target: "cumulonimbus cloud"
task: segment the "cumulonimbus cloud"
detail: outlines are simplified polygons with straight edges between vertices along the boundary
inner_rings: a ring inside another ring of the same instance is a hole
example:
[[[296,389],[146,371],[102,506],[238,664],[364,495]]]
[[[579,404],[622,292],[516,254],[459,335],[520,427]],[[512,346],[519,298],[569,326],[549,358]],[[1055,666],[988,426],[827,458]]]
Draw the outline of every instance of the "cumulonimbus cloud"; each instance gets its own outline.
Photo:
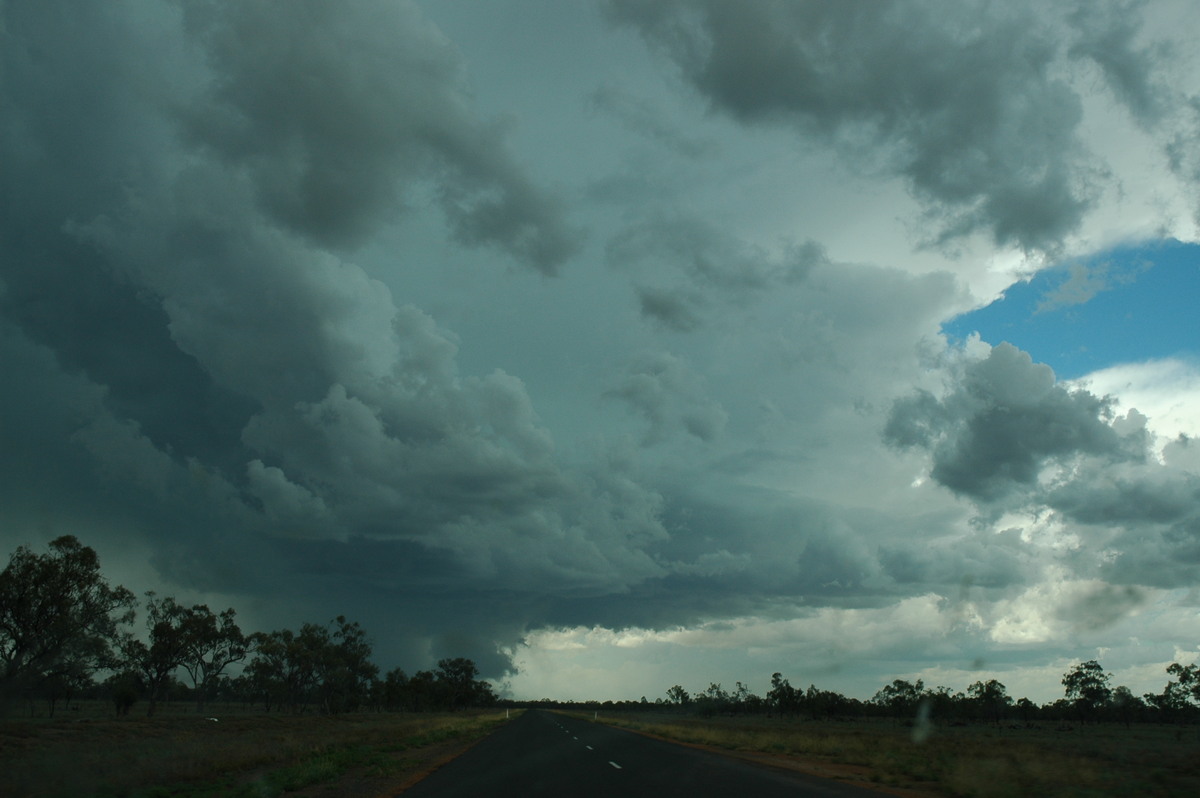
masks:
[[[848,162],[901,176],[924,205],[936,233],[929,239],[943,242],[979,231],[988,233],[995,242],[1030,249],[1051,247],[1076,228],[1095,199],[1101,166],[1090,158],[1076,131],[1082,119],[1082,99],[1056,71],[1065,55],[1058,31],[1029,8],[921,3],[890,6],[837,3],[756,2],[731,4],[715,0],[670,0],[654,3],[612,0],[606,5],[612,20],[635,28],[678,67],[683,77],[715,108],[748,124],[789,124],[804,136],[834,143]],[[1105,71],[1132,93],[1145,83],[1130,60],[1118,63],[1104,59]],[[987,26],[977,24],[981,15],[990,17]],[[1096,52],[1081,45],[1080,56]]]

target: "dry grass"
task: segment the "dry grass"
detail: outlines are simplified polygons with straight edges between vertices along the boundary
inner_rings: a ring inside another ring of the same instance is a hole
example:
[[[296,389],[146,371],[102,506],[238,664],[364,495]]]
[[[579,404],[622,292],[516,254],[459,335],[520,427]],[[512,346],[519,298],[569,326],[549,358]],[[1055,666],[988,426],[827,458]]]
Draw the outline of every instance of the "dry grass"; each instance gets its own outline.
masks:
[[[967,798],[998,798],[1035,795],[1070,796],[1163,796],[1200,795],[1200,732],[1194,727],[1141,726],[1129,729],[1113,726],[1076,727],[1066,732],[1053,727],[1012,729],[981,726],[936,729],[923,743],[915,742],[911,730],[886,722],[812,722],[764,718],[729,718],[713,719],[611,714],[600,721],[684,742],[743,752],[762,752],[810,762],[865,768],[869,779],[878,785]]]
[[[503,712],[424,715],[361,713],[338,716],[299,716],[243,713],[231,708],[210,708],[204,715],[163,713],[154,718],[81,717],[46,719],[11,718],[0,722],[0,796],[135,798],[233,796],[272,797],[316,783],[332,781],[351,768],[388,776],[401,776],[407,759],[396,754],[454,738],[483,735],[504,718]]]

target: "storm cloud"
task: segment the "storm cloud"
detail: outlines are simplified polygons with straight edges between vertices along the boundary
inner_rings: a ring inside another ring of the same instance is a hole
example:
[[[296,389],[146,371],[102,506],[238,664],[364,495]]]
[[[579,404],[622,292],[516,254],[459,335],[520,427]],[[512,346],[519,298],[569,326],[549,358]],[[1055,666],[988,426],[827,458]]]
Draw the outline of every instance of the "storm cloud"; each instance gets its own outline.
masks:
[[[1057,384],[1052,370],[1009,344],[1002,343],[991,350],[986,358],[967,364],[960,379],[945,397],[938,398],[926,391],[895,402],[885,430],[885,438],[894,445],[923,447],[932,451],[932,478],[956,492],[985,501],[1002,498],[1014,491],[1035,488],[1044,467],[1085,455],[1122,459],[1141,455],[1144,441],[1132,430],[1133,442],[1122,436],[1112,425],[1111,403],[1084,390],[1070,390]]]
[[[70,533],[96,548],[114,582],[234,607],[264,630],[346,614],[372,632],[383,667],[426,668],[442,656],[469,656],[521,697],[537,697],[585,660],[621,655],[652,679],[683,650],[681,680],[759,679],[790,662],[845,682],[828,686],[859,694],[888,668],[1007,658],[1016,671],[1091,652],[1128,619],[1171,601],[1177,618],[1200,568],[1200,460],[1194,440],[1165,425],[1187,418],[1187,380],[1168,385],[1170,415],[1130,405],[1127,385],[1104,391],[1057,379],[1053,369],[1003,341],[949,341],[939,326],[1037,270],[1111,247],[1110,219],[1130,220],[1120,235],[1185,237],[1197,194],[1195,76],[1174,60],[1183,26],[1164,23],[1153,3],[1043,9],[1034,4],[809,4],[691,0],[581,4],[143,0],[121,3],[0,2],[0,487],[0,538],[9,549]],[[1088,264],[1048,302],[1075,307],[1120,290],[1129,267]],[[1105,138],[1114,118],[1157,169],[1152,188]],[[594,666],[578,688],[600,699],[667,688],[621,685]],[[1174,639],[1161,633],[1138,656],[1157,663]]]
[[[676,64],[683,77],[716,109],[749,124],[791,125],[805,138],[830,142],[859,168],[893,173],[906,181],[938,232],[929,239],[942,243],[977,232],[986,232],[998,243],[1045,249],[1076,229],[1096,197],[1099,163],[1089,156],[1076,131],[1084,115],[1079,94],[1057,74],[1056,61],[1064,57],[1060,30],[1023,5],[916,3],[882,9],[858,4],[762,2],[735,5],[714,0],[676,0],[654,3],[611,1],[606,5],[614,21],[634,27]],[[1082,8],[1076,20],[1087,24],[1073,54],[1094,59],[1122,98],[1144,117],[1153,111],[1147,63],[1128,47],[1131,33],[1095,22]]]

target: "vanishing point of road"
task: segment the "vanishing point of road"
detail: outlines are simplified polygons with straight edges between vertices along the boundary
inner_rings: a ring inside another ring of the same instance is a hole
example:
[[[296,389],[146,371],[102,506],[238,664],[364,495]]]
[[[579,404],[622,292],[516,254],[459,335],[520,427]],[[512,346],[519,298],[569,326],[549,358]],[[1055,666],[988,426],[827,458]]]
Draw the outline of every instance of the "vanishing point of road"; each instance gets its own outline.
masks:
[[[403,798],[528,798],[540,796],[647,798],[672,798],[676,796],[736,796],[740,798],[880,798],[881,793],[806,775],[768,768],[577,718],[532,709],[504,725],[456,759],[403,792]]]

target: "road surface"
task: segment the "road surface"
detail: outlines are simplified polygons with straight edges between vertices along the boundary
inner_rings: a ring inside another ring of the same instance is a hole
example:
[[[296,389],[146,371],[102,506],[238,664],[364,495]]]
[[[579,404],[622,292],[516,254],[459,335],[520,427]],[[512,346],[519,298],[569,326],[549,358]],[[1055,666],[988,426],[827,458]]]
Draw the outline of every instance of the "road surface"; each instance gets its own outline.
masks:
[[[693,748],[657,740],[606,725],[543,711],[530,710],[503,726],[455,760],[403,792],[403,798],[529,798],[540,796],[647,798],[671,798],[675,796],[735,796],[739,798],[879,798],[880,793],[809,776],[762,767]]]

